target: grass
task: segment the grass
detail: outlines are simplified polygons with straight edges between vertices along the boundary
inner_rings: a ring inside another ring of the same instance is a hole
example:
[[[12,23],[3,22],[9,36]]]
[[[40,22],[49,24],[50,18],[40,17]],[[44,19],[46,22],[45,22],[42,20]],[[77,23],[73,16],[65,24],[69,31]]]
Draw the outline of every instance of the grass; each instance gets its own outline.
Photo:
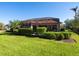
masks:
[[[30,37],[22,36],[14,35],[10,35],[4,34],[6,35],[2,34],[4,35],[0,35],[0,55],[3,56],[76,56],[74,55],[79,56],[79,35],[78,35],[74,33],[72,34],[72,38],[73,38],[77,40],[77,43],[66,43],[58,42],[53,40],[49,40],[36,37]]]

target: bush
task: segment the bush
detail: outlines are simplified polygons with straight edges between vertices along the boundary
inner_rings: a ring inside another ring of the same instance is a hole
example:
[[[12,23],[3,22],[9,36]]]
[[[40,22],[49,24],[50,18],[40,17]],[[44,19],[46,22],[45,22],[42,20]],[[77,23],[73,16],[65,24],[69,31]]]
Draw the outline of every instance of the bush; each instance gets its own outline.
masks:
[[[69,39],[71,35],[71,33],[69,32],[64,32],[63,35],[64,35],[64,39]]]
[[[45,32],[47,33],[43,33],[40,37],[48,39],[56,39],[56,40],[69,39],[71,35],[71,33],[69,32]]]
[[[18,33],[22,35],[31,35],[33,31],[32,30],[31,28],[20,28],[19,30],[18,28]]]
[[[64,39],[64,35],[62,33],[58,33],[56,36],[56,40],[60,40]]]
[[[55,34],[44,32],[46,33],[44,33],[41,35],[39,36],[42,38],[51,39],[55,39],[56,38]]]
[[[72,30],[70,29],[65,29],[65,32],[72,32]]]
[[[43,34],[42,33],[46,32],[47,28],[45,27],[37,27],[37,31],[35,31],[39,34]]]
[[[14,34],[18,34],[18,29],[14,29],[12,33]]]
[[[65,32],[68,32],[70,30],[65,30]]]

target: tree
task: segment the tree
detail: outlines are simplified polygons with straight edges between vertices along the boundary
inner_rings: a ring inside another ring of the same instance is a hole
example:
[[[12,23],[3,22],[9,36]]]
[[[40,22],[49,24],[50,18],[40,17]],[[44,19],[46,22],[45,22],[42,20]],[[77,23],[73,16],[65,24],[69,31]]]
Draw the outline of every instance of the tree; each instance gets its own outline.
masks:
[[[69,9],[75,12],[75,18],[76,20],[77,12],[78,6],[77,6],[74,8]]]
[[[18,20],[14,20],[9,22],[11,32],[12,31],[13,33],[14,29],[18,29],[20,27],[21,21]]]
[[[68,19],[64,21],[66,29],[67,28],[68,29],[72,29],[73,25],[73,19],[68,20],[70,19]]]
[[[73,8],[70,10],[73,10],[75,13],[75,18],[73,19],[69,19],[65,20],[65,22],[66,28],[70,29],[77,33],[79,33],[79,11],[78,7]]]

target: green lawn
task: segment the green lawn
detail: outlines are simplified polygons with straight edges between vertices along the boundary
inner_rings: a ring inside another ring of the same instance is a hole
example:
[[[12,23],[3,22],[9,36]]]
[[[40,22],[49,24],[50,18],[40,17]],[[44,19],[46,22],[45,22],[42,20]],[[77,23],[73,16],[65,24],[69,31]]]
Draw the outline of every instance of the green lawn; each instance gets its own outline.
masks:
[[[79,36],[77,34],[73,34],[72,37],[73,39],[74,37],[77,41],[77,43],[67,43],[59,42],[52,40],[43,39],[35,37],[29,37],[23,36],[9,35],[5,34],[7,35],[0,35],[0,55],[5,56],[9,55],[12,56],[55,56],[53,55],[58,56],[60,56],[69,55],[67,56],[72,55],[79,55]]]

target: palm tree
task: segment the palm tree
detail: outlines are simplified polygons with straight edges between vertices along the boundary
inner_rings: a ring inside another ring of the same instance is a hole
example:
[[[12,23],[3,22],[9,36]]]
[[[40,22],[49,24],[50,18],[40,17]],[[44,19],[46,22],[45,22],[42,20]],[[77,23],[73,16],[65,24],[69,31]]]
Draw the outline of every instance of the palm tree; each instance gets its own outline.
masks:
[[[10,27],[10,29],[13,33],[14,29],[18,29],[20,27],[21,21],[17,20],[14,20],[9,22],[10,24],[9,23]]]
[[[76,18],[78,6],[77,6],[74,8],[69,9],[75,12],[75,20]]]

